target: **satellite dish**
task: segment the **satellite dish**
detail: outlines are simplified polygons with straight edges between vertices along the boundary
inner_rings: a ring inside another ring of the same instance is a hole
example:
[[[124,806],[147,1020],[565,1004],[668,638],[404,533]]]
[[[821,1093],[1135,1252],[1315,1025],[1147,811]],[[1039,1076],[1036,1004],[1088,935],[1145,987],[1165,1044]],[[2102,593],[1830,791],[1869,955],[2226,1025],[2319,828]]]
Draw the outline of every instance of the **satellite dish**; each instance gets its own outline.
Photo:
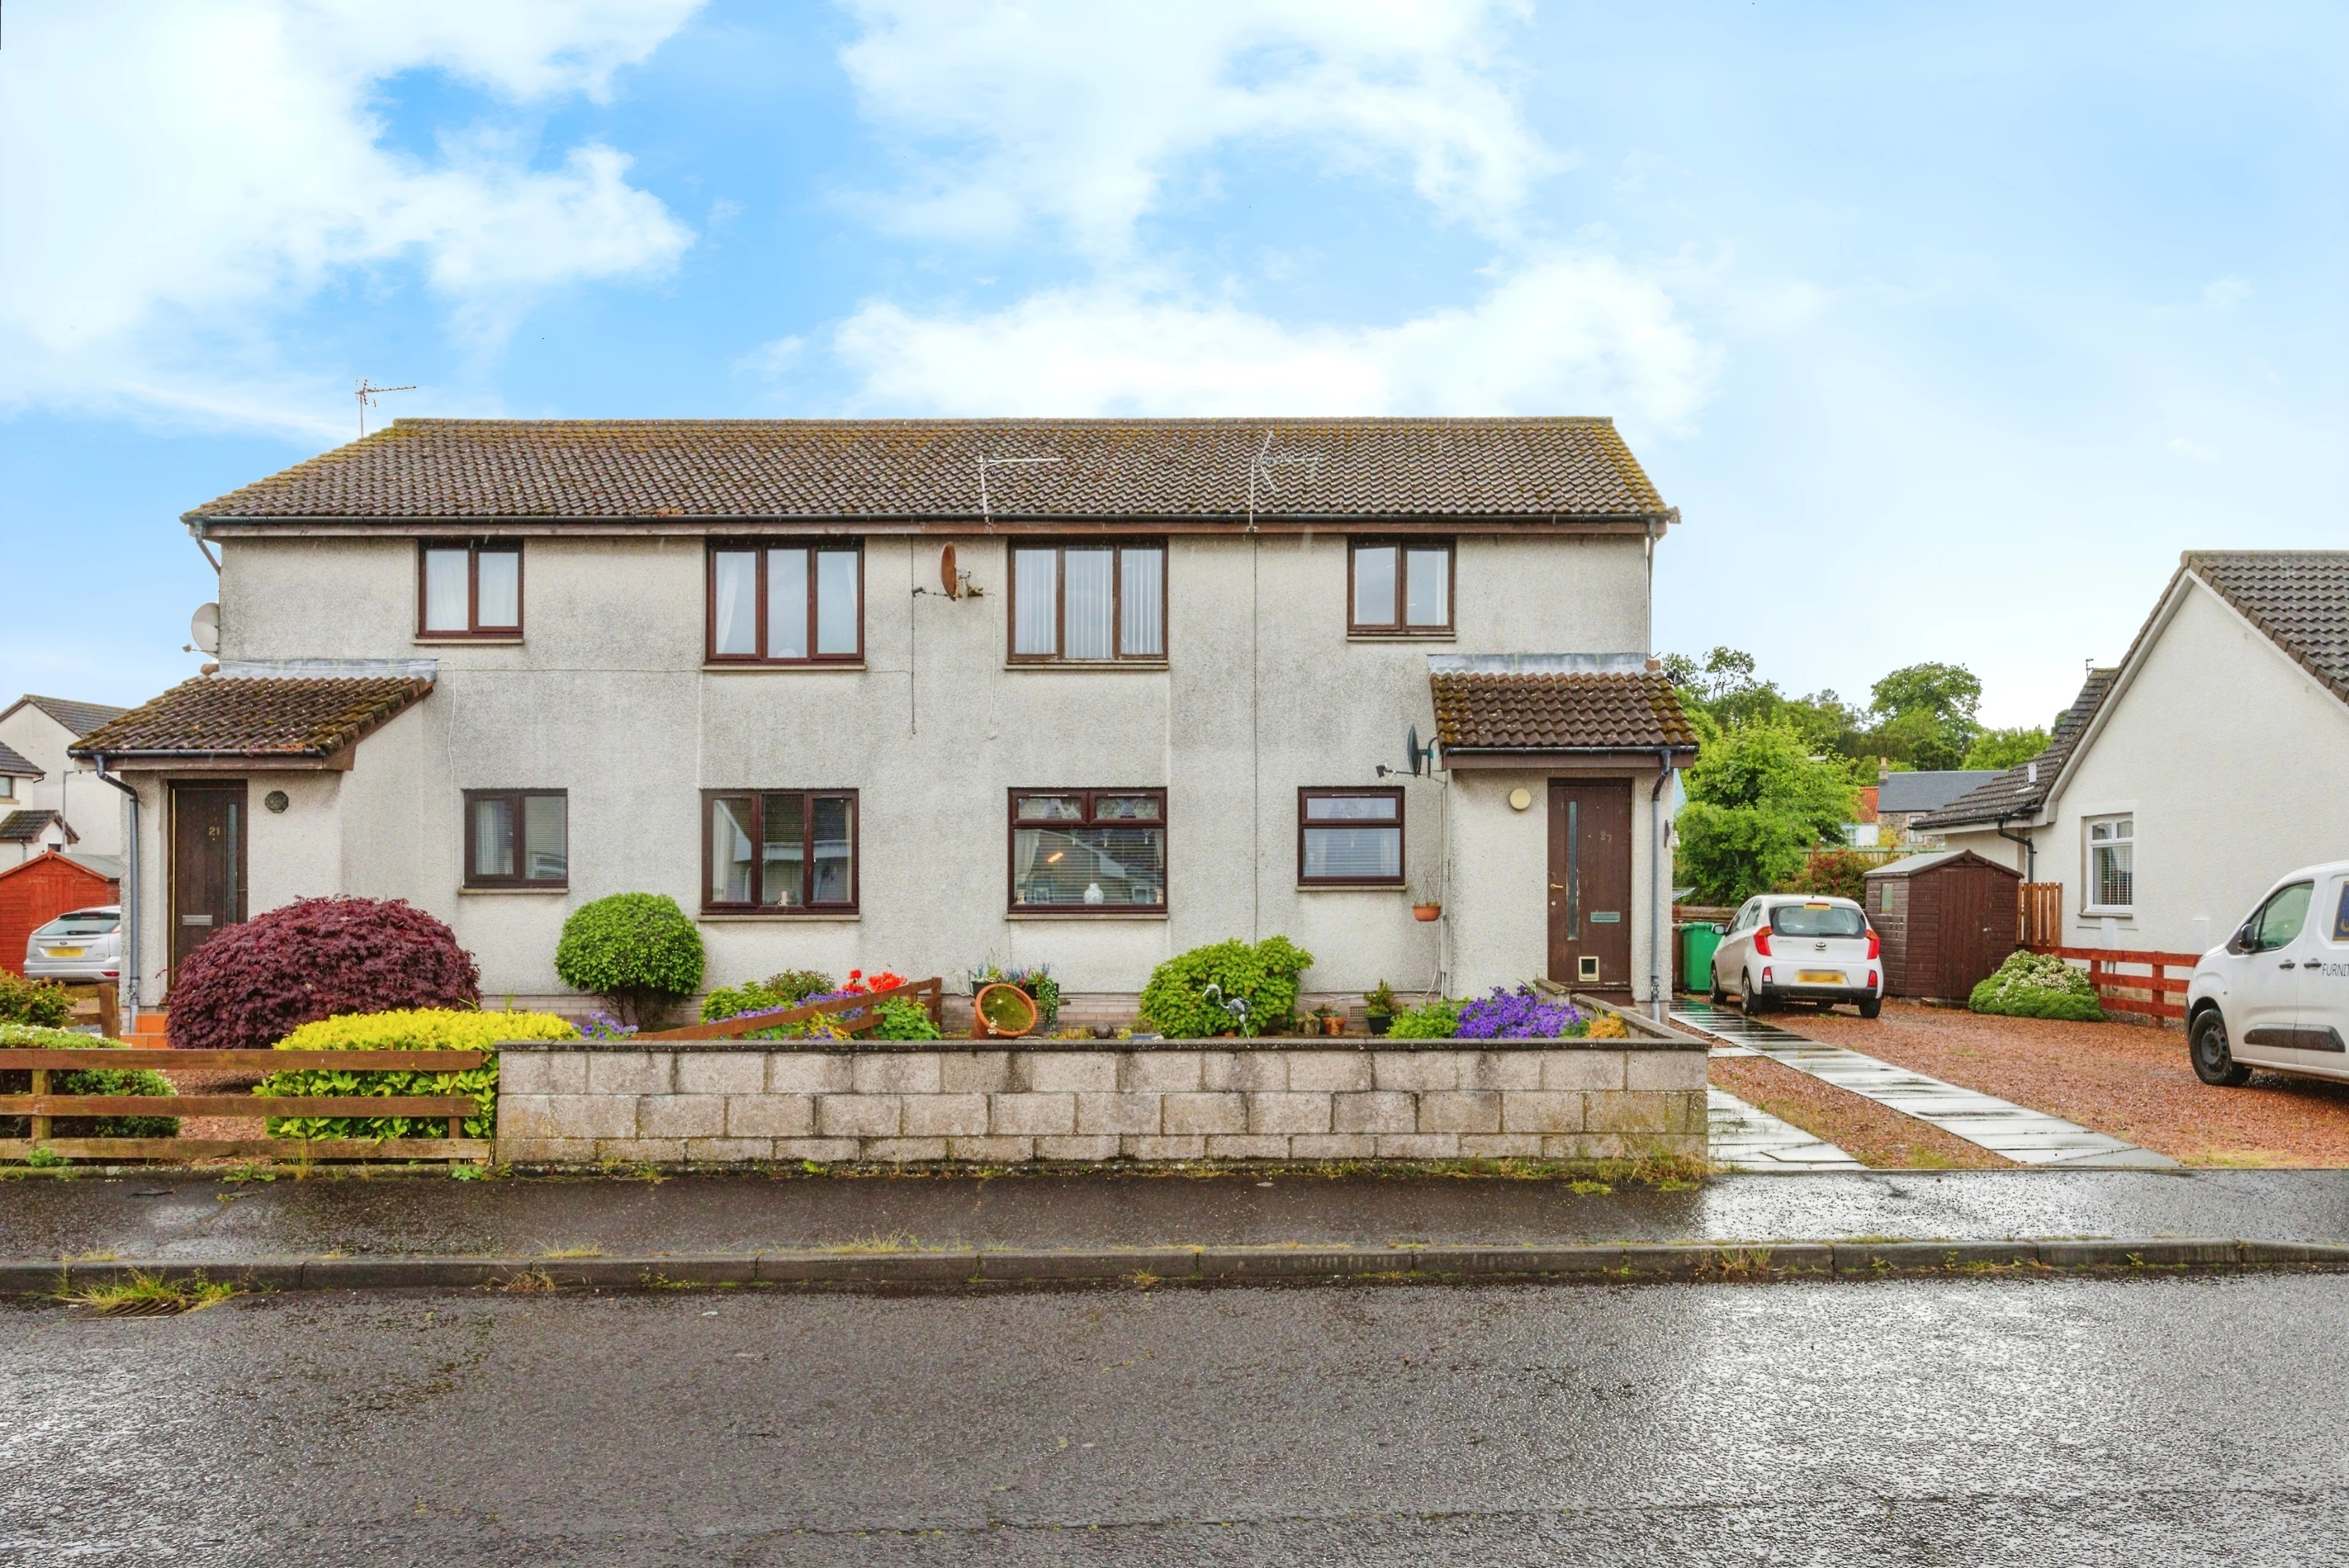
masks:
[[[1421,775],[1425,756],[1417,734],[1415,723],[1407,730],[1407,749],[1408,771],[1412,776]]]
[[[217,654],[220,647],[220,606],[215,602],[208,602],[196,608],[190,622],[191,641],[198,649],[207,654]]]
[[[957,568],[957,556],[955,547],[951,542],[942,546],[940,557],[940,578],[945,594],[950,598],[960,597]]]

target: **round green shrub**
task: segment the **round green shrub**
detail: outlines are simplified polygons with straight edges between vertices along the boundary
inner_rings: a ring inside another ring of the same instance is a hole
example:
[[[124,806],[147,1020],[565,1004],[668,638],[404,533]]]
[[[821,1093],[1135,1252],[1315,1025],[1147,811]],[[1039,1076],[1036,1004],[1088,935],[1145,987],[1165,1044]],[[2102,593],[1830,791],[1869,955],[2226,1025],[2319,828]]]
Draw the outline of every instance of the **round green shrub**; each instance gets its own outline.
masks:
[[[1978,983],[1968,998],[1971,1010],[1983,1013],[2086,1022],[2100,1022],[2105,1018],[2096,993],[2085,972],[2052,955],[2019,950],[2011,955],[1995,973]]]
[[[870,1037],[895,1041],[933,1041],[942,1038],[940,1030],[931,1020],[926,1010],[918,1003],[893,997],[878,1004],[882,1022]]]
[[[628,893],[609,896],[581,907],[565,920],[555,955],[557,977],[574,989],[600,995],[628,1023],[644,1025],[657,1019],[670,1005],[698,989],[705,971],[705,951],[698,929],[672,898],[664,895]]]
[[[1270,1022],[1290,1016],[1299,995],[1299,976],[1314,962],[1313,956],[1278,935],[1252,945],[1236,939],[1191,950],[1156,966],[1141,997],[1141,1010],[1167,1038],[1208,1038],[1233,1032],[1261,1033]],[[1222,1003],[1243,997],[1248,1003],[1247,1022],[1243,1026]],[[1220,998],[1211,999],[1206,993],[1210,985],[1220,987]]]
[[[1392,1014],[1387,1038],[1397,1040],[1454,1038],[1457,1034],[1462,1000],[1435,997],[1419,1006]]]
[[[5,970],[0,970],[0,1023],[11,1023],[46,1028],[62,1028],[70,1017],[70,998],[63,987],[53,981],[29,981]]]

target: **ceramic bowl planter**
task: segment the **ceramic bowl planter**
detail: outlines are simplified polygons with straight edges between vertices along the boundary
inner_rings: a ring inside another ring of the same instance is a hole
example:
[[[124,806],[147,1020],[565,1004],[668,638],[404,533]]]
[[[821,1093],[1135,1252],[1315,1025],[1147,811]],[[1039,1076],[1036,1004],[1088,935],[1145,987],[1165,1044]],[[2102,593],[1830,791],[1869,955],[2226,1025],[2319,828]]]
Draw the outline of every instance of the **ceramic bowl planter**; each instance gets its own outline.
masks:
[[[974,1000],[973,1037],[1013,1038],[1026,1034],[1035,1027],[1039,1013],[1033,1000],[1015,986],[998,983],[983,986]]]
[[[1442,904],[1431,902],[1413,905],[1413,912],[1415,919],[1421,922],[1433,922],[1440,918],[1442,911]]]

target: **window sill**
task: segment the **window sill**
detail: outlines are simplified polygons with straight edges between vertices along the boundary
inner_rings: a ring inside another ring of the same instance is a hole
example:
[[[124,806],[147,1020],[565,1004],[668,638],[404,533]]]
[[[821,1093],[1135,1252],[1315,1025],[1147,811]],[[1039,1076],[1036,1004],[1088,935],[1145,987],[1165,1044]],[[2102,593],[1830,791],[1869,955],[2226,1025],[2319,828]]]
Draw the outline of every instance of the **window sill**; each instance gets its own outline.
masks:
[[[854,923],[861,920],[861,910],[794,910],[769,912],[700,912],[694,917],[698,924],[735,924],[798,923],[812,922]]]
[[[1392,895],[1403,895],[1408,893],[1407,885],[1401,883],[1338,883],[1325,882],[1314,883],[1299,882],[1295,885],[1295,890],[1301,893],[1371,893]]]
[[[523,887],[486,887],[460,886],[459,892],[460,897],[501,897],[514,896],[535,897],[560,897],[567,895],[570,890],[568,884]]]
[[[702,672],[765,675],[786,674],[813,674],[841,672],[864,672],[869,668],[865,661],[856,660],[794,663],[705,662],[700,666]]]
[[[1169,660],[1125,659],[1108,660],[1008,659],[1003,666],[1007,670],[1020,671],[1108,672],[1116,671],[1166,671],[1172,667]]]
[[[1127,911],[1113,909],[1074,911],[1009,910],[1003,917],[1008,921],[1126,921],[1165,922],[1169,918],[1167,911]]]
[[[1454,642],[1458,640],[1457,632],[1444,631],[1441,632],[1379,632],[1373,633],[1350,632],[1345,639],[1350,643],[1371,644],[1405,642],[1419,643],[1440,642]]]
[[[2106,919],[2110,919],[2125,923],[2134,922],[2134,909],[2082,909],[2075,918],[2075,923],[2082,925],[2095,924]]]
[[[490,646],[500,647],[523,647],[525,639],[522,636],[494,635],[435,634],[418,636],[412,639],[413,645],[423,647]]]

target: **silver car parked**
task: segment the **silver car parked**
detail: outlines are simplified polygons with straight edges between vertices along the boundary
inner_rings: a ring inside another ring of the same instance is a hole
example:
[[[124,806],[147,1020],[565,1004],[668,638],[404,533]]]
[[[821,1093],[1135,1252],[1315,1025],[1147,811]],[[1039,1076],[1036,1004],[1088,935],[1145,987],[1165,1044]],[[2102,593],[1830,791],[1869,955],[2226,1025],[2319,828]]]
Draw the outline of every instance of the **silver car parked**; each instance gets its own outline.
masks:
[[[119,905],[68,911],[36,929],[28,939],[25,964],[26,978],[72,982],[94,982],[118,980],[120,970],[121,939],[121,911]]]

